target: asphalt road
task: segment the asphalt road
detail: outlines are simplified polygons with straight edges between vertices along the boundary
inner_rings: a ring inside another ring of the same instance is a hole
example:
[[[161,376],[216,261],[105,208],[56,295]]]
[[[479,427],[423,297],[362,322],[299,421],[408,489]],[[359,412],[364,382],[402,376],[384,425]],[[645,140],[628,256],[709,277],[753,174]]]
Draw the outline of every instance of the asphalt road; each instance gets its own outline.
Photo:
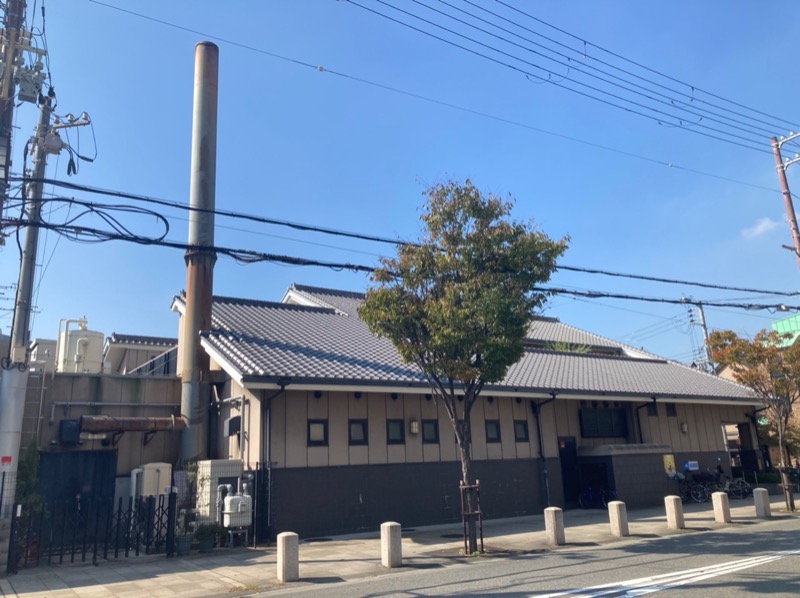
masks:
[[[602,596],[606,597],[637,596],[664,591],[670,598],[678,596],[768,596],[772,598],[800,596],[800,518],[782,517],[771,521],[757,524],[737,524],[719,531],[682,534],[665,538],[639,538],[601,547],[572,548],[539,554],[508,557],[478,557],[468,563],[420,569],[405,568],[394,574],[340,583],[324,583],[261,593],[257,595],[349,597],[364,596],[406,597],[427,596],[496,596],[509,597]]]

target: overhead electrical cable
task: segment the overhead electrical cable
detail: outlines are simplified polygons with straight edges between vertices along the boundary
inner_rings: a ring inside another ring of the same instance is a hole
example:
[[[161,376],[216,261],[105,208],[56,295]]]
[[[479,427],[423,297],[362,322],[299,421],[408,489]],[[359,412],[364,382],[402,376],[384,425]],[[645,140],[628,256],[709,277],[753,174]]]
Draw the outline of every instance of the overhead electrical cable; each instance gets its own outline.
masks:
[[[635,61],[628,58],[597,44],[590,42],[574,34],[556,26],[542,19],[520,9],[502,0],[494,0],[496,3],[506,7],[528,18],[579,41],[585,45],[590,46],[644,70],[689,88],[693,93],[700,92],[714,98],[754,113],[781,121],[790,127],[800,128],[800,126],[786,119],[771,115],[757,109],[751,108],[735,101],[733,101],[694,85],[689,84],[674,77]],[[719,108],[724,109],[723,107],[714,105]]]
[[[572,57],[525,37],[497,24],[456,6],[444,0],[436,0],[441,4],[449,7],[480,22],[500,30],[559,57],[554,58],[478,26],[465,20],[431,6],[419,0],[411,0],[415,3],[501,41],[536,55],[568,69],[565,79],[569,79],[569,72],[573,70],[578,73],[614,86],[663,105],[683,111],[688,114],[715,122],[731,128],[757,136],[759,140],[774,135],[774,130],[746,123],[688,103],[605,70],[587,63],[579,64]],[[596,71],[599,75],[586,71]],[[579,51],[570,48],[574,53]]]
[[[643,112],[639,109],[650,111],[679,121],[669,125],[740,147],[771,155],[773,150],[761,145],[750,145],[741,142],[754,143],[759,142],[697,122],[684,123],[676,116],[589,84],[574,80],[577,85],[636,107],[637,109],[622,105],[587,92],[572,88],[561,82],[547,78],[525,69],[488,55],[469,47],[426,30],[359,3],[354,0],[343,0],[353,5],[427,36],[525,75],[530,76],[598,102],[638,115],[661,124],[664,119]],[[383,0],[375,0],[376,2],[424,22],[458,37],[464,39],[502,55],[531,66],[551,76],[560,77],[559,73],[535,64],[493,47],[405,10],[392,5]],[[700,128],[727,136],[727,138],[695,129]]]
[[[687,167],[668,161],[654,158],[598,143],[540,128],[532,125],[447,102],[346,73],[310,63],[223,38],[119,7],[97,0],[88,0],[96,4],[169,27],[197,34],[211,39],[312,69],[318,72],[332,75],[444,107],[558,138],[663,166],[673,170],[678,170],[743,186],[777,193],[781,190]]]
[[[108,231],[71,224],[53,224],[40,221],[34,222],[21,219],[2,219],[2,224],[11,224],[19,228],[33,226],[55,231],[74,241],[94,242],[123,241],[144,245],[166,247],[176,249],[206,251],[228,256],[240,263],[249,264],[259,262],[275,262],[300,266],[311,266],[324,267],[336,270],[347,270],[358,272],[371,273],[375,271],[375,267],[358,264],[334,262],[268,253],[245,249],[240,249],[218,246],[206,246],[173,241],[162,238],[141,237],[116,230]],[[685,298],[676,299],[641,296],[600,291],[579,291],[556,287],[534,287],[531,291],[551,295],[571,295],[589,298],[607,298],[631,300],[646,302],[683,305],[692,304],[701,304],[705,306],[737,308],[749,311],[767,310],[772,313],[781,312],[800,312],[800,306],[791,306],[783,304],[767,304],[724,302],[709,300],[692,300]]]
[[[419,244],[400,239],[359,233],[254,215],[226,210],[198,208],[187,204],[127,192],[104,189],[48,178],[37,179],[21,177],[9,177],[13,181],[36,182],[97,194],[105,195],[189,211],[193,211],[261,223],[286,227],[298,230],[382,243],[397,246],[419,246]],[[800,295],[800,291],[776,291],[667,278],[645,275],[624,273],[562,264],[557,264],[557,268],[562,270],[663,283],[685,285],[713,289],[791,297]],[[73,198],[61,198],[70,202]]]

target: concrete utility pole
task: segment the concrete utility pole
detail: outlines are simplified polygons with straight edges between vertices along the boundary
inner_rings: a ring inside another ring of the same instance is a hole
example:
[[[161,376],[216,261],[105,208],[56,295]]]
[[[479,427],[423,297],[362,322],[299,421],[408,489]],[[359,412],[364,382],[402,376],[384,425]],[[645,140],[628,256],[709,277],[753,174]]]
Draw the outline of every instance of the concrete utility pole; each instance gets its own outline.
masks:
[[[16,488],[20,444],[28,377],[27,353],[30,337],[29,327],[32,304],[39,226],[41,216],[42,182],[33,182],[28,186],[26,202],[29,224],[27,228],[18,283],[11,342],[11,355],[9,360],[3,362],[4,369],[0,375],[0,485],[2,489],[0,520],[0,557],[8,554],[9,531]],[[48,131],[52,109],[50,96],[40,108],[40,117],[33,143],[33,179],[40,179],[44,177],[46,165],[45,137]]]
[[[786,174],[787,168],[800,160],[800,156],[796,156],[794,159],[783,161],[781,154],[781,149],[782,145],[800,136],[798,133],[792,133],[787,137],[779,140],[775,137],[770,138],[776,163],[776,167],[778,174],[787,215],[787,218],[790,225],[793,242],[793,247],[786,247],[794,250],[799,267],[800,265],[800,229],[799,229]]]
[[[187,425],[182,435],[181,457],[185,462],[203,459],[207,457],[208,408],[210,397],[210,388],[208,379],[209,361],[200,345],[200,331],[211,329],[211,316],[213,285],[213,269],[217,254],[207,248],[214,247],[214,224],[216,164],[217,112],[219,49],[212,42],[199,42],[195,49],[195,67],[191,167],[189,244],[198,248],[187,250],[185,257],[187,268],[186,299],[181,338],[181,376],[182,380],[181,413]]]
[[[6,203],[8,199],[8,181],[11,165],[13,120],[15,103],[15,85],[11,65],[15,64],[18,51],[17,42],[22,28],[26,6],[24,0],[9,0],[4,17],[4,34],[3,39],[5,51],[2,58],[5,67],[0,84],[0,218],[2,218]],[[0,234],[0,245],[4,245],[4,237]]]

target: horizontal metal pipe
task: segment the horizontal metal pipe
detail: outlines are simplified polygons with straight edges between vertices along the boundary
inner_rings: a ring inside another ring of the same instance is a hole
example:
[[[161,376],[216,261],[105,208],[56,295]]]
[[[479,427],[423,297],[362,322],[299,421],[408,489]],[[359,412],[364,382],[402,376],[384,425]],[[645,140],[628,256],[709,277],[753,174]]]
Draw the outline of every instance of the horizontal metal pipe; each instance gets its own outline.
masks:
[[[99,415],[85,415],[80,417],[80,431],[85,432],[131,432],[170,431],[182,431],[186,426],[185,420],[180,417],[114,417]]]
[[[71,407],[89,407],[93,408],[100,407],[122,407],[131,408],[135,407],[160,408],[170,408],[176,410],[180,408],[180,404],[160,403],[145,403],[123,402],[95,402],[57,401],[52,404],[49,423],[53,424],[55,420],[55,409],[59,406],[69,409]]]

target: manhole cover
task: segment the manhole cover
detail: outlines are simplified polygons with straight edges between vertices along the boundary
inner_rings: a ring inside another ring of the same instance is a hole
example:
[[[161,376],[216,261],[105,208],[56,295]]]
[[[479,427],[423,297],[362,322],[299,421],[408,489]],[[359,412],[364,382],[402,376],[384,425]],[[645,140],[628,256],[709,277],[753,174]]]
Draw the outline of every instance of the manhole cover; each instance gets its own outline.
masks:
[[[449,539],[461,539],[463,538],[463,534],[453,533],[451,534],[443,534],[439,537]]]
[[[319,542],[327,542],[332,541],[332,538],[329,538],[322,537],[318,538],[309,538],[304,540],[304,542],[308,543]]]

